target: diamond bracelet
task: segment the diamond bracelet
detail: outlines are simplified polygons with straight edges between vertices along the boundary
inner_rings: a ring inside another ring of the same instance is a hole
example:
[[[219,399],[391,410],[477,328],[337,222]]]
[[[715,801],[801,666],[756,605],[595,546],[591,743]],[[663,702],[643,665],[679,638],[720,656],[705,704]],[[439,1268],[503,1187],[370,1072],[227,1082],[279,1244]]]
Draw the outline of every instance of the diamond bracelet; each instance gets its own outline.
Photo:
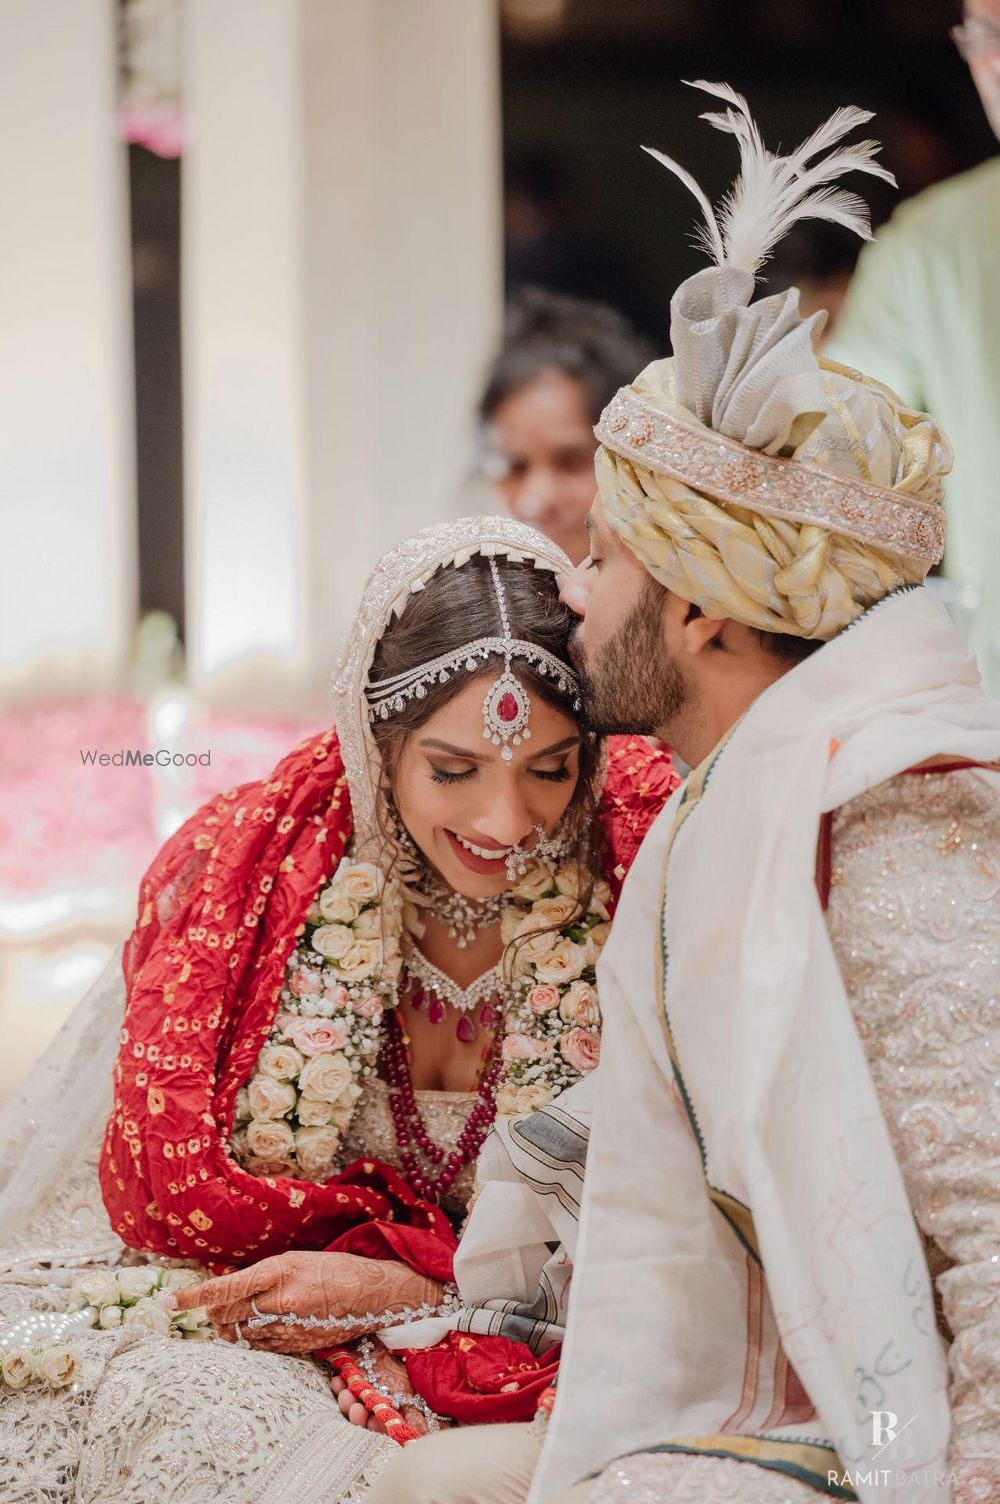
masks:
[[[454,1315],[463,1308],[455,1284],[445,1284],[443,1301],[438,1305],[424,1303],[417,1307],[404,1307],[398,1312],[351,1314],[342,1317],[322,1316],[300,1316],[294,1313],[266,1313],[258,1311],[255,1301],[251,1301],[253,1315],[242,1324],[249,1330],[258,1330],[278,1323],[310,1329],[318,1328],[335,1331],[351,1331],[361,1327],[376,1327],[381,1330],[429,1317]],[[393,1318],[389,1321],[382,1321],[387,1314]]]

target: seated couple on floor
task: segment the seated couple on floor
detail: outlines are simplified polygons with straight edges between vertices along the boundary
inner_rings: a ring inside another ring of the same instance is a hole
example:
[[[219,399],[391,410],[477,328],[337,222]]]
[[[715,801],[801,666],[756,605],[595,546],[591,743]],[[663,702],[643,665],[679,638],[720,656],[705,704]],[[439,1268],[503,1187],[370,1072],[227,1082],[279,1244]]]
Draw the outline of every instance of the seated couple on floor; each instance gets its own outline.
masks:
[[[264,782],[223,794],[181,827],[147,873],[122,969],[97,986],[6,1116],[0,1141],[0,1342],[15,1383],[0,1392],[0,1480],[5,1500],[193,1500],[579,1504],[803,1504],[816,1497],[977,1504],[1000,1496],[995,1064],[990,1053],[1000,952],[1000,718],[946,614],[921,583],[944,546],[940,492],[951,454],[941,431],[875,381],[819,358],[794,292],[752,302],[760,246],[740,238],[739,199],[715,234],[718,266],[685,282],[672,300],[672,359],[653,363],[614,399],[600,420],[591,560],[561,584],[564,557],[530,528],[485,518],[427,530],[386,557],[372,577],[333,688],[336,730],[303,743]],[[33,1354],[71,1340],[72,1384],[23,1381]],[[845,111],[788,168],[805,193],[804,163],[858,120]],[[727,91],[723,127],[755,140],[740,99]],[[669,758],[645,736],[671,744],[692,770],[678,790]]]

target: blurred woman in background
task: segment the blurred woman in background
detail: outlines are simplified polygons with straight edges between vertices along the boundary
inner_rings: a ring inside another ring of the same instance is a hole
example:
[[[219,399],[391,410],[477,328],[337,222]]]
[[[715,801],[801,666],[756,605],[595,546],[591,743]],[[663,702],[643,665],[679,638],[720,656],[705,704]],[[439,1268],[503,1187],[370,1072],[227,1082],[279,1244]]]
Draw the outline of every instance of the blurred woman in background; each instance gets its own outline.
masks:
[[[514,296],[508,305],[504,342],[489,372],[479,407],[484,455],[482,467],[508,510],[518,519],[537,527],[579,564],[589,551],[585,519],[595,493],[593,426],[617,389],[649,358],[646,345],[620,313],[600,304],[528,287]]]

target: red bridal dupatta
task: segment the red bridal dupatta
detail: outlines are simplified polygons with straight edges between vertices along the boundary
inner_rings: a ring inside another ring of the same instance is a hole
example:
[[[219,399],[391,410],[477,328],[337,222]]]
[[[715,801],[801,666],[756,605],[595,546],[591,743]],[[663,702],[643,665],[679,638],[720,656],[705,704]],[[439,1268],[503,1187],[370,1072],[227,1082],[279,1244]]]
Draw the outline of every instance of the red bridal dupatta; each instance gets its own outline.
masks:
[[[352,833],[351,803],[338,737],[332,729],[303,742],[283,759],[268,778],[221,794],[198,810],[166,843],[141,882],[138,919],[123,956],[127,1003],[114,1079],[114,1103],[100,1158],[101,1188],[112,1226],[129,1247],[218,1266],[244,1265],[293,1248],[329,1248],[403,1260],[434,1279],[450,1279],[455,1237],[444,1211],[415,1197],[403,1178],[388,1166],[362,1160],[323,1184],[247,1173],[227,1152],[237,1091],[249,1076],[273,1025],[288,957],[303,928],[307,909],[344,854]],[[608,876],[616,892],[645,832],[677,782],[669,756],[636,737],[609,741],[607,774],[599,812],[606,838]]]

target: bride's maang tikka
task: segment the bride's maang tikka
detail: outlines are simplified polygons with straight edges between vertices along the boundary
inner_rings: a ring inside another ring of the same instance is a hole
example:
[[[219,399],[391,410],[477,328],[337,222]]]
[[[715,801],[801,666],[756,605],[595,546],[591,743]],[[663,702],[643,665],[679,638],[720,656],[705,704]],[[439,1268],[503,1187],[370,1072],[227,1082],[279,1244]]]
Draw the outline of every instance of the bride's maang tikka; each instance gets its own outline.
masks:
[[[488,562],[499,614],[500,635],[477,638],[444,655],[396,675],[366,685],[369,721],[384,720],[403,710],[408,701],[425,697],[429,685],[447,682],[453,673],[475,673],[491,656],[502,655],[504,665],[500,675],[489,685],[483,703],[483,738],[501,749],[501,758],[510,765],[514,747],[530,737],[531,698],[512,670],[513,659],[526,660],[541,676],[550,676],[561,692],[573,695],[573,709],[580,710],[579,681],[567,664],[537,644],[512,636],[506,594],[496,559],[490,555]]]

